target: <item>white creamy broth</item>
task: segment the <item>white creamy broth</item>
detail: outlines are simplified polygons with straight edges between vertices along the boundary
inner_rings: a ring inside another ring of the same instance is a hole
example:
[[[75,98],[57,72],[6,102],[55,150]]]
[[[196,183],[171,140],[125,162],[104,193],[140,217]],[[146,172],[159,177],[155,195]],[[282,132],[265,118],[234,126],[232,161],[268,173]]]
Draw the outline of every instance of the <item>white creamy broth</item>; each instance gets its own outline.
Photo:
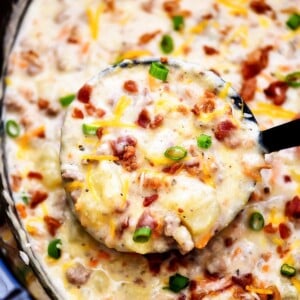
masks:
[[[63,299],[265,299],[267,294],[276,299],[298,299],[300,293],[299,260],[299,173],[299,148],[285,150],[265,156],[268,168],[263,170],[248,205],[230,226],[213,238],[203,250],[195,250],[183,256],[174,251],[161,254],[138,255],[120,253],[102,246],[81,229],[74,219],[66,202],[59,165],[60,134],[66,109],[60,102],[60,98],[74,93],[96,73],[117,61],[136,58],[170,56],[199,64],[203,70],[214,69],[241,94],[256,116],[261,130],[296,118],[300,110],[299,97],[300,89],[289,87],[280,88],[280,96],[273,95],[272,88],[288,74],[300,70],[299,30],[292,30],[285,24],[292,13],[299,12],[299,0],[285,2],[275,1],[187,1],[84,1],[43,0],[32,2],[21,31],[10,57],[8,74],[5,80],[7,85],[5,96],[5,121],[14,120],[20,125],[19,137],[7,137],[6,148],[10,183],[18,212],[31,241],[31,246]],[[169,278],[177,273],[189,279],[188,285],[176,293],[164,288],[169,285]],[[254,211],[260,213],[264,219],[264,228],[254,232],[249,226],[249,218]],[[48,256],[48,243],[55,239],[61,239],[61,256],[56,259]],[[160,44],[165,33],[173,39],[173,50],[168,54],[163,53]],[[280,269],[284,263],[296,269],[296,274],[291,278],[281,274]],[[183,16],[184,26],[180,31],[174,30],[172,18],[177,15]],[[224,185],[225,193],[232,193],[236,186]],[[161,132],[161,139],[168,137],[167,133]],[[232,212],[225,212],[222,217],[229,216]],[[186,125],[181,117],[178,122]]]

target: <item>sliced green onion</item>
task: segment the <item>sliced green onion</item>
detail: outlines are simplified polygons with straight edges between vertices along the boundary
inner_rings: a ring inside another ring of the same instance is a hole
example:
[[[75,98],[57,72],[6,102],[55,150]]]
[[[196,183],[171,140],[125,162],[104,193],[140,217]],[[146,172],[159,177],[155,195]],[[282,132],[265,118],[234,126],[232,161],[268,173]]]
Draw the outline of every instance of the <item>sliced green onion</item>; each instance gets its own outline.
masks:
[[[51,241],[50,240],[48,247],[48,255],[51,257],[56,259],[60,258],[61,254],[61,247],[62,243],[61,239],[55,239]]]
[[[149,74],[154,77],[161,80],[165,81],[168,75],[169,71],[169,69],[163,64],[159,62],[152,62],[149,70]]]
[[[12,120],[8,120],[6,123],[6,128],[5,126],[6,132],[10,137],[15,138],[19,136],[20,134],[20,127],[18,123],[16,121]]]
[[[133,235],[133,240],[138,243],[143,243],[148,242],[151,236],[152,231],[150,227],[146,226],[145,227],[141,227],[136,229]]]
[[[300,71],[298,71],[296,72],[291,73],[287,75],[286,74],[285,81],[289,86],[294,87],[300,87]]]
[[[177,161],[178,161],[182,159],[187,156],[187,150],[184,148],[180,146],[174,146],[169,148],[165,151],[164,156],[172,160]]]
[[[76,94],[70,94],[65,96],[64,96],[60,98],[59,97],[59,101],[63,107],[66,107],[72,103],[76,96],[74,95]]]
[[[188,278],[177,273],[176,274],[170,277],[169,280],[169,289],[174,292],[177,293],[183,289],[188,286],[189,282],[189,280]]]
[[[262,214],[258,212],[254,212],[250,215],[249,222],[249,226],[252,230],[256,231],[260,231],[264,226],[264,218]]]
[[[177,31],[181,30],[184,26],[184,20],[183,16],[173,16],[172,19],[173,24],[173,28],[176,32]]]
[[[172,37],[169,35],[163,35],[163,36],[160,43],[161,51],[162,49],[163,53],[168,54],[172,52],[174,48],[174,45]]]
[[[28,205],[29,201],[29,196],[27,194],[23,193],[22,192],[21,198],[24,203],[24,204]]]
[[[285,263],[285,264],[282,265],[280,271],[281,275],[288,277],[292,277],[296,275],[296,269],[292,266],[289,265]]]
[[[299,28],[300,26],[300,15],[297,13],[295,13],[291,15],[290,16],[286,22],[286,24],[290,29],[295,30]]]
[[[100,127],[95,125],[89,124],[84,123],[83,125],[82,123],[82,130],[85,135],[96,135],[97,131],[99,128]]]
[[[201,134],[198,138],[197,136],[197,144],[199,148],[207,149],[211,146],[212,142],[212,140],[211,136],[205,134]]]

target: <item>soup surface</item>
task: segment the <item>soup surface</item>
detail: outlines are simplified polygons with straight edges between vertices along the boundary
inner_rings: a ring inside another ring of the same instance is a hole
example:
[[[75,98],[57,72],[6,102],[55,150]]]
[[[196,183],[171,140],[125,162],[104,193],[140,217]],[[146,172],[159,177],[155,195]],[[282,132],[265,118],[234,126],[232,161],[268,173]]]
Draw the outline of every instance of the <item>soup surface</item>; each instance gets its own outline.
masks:
[[[212,187],[220,177],[207,178],[203,172],[196,177],[188,172],[199,172],[186,165],[192,157],[191,146],[201,158],[200,164],[206,163],[209,157],[218,162],[219,157],[212,154],[216,147],[231,149],[233,140],[227,138],[228,146],[218,140],[211,128],[189,132],[180,129],[180,125],[194,128],[189,122],[195,120],[201,124],[201,117],[210,118],[209,114],[198,113],[193,98],[185,94],[184,103],[188,108],[188,116],[184,115],[186,109],[169,107],[171,95],[162,94],[161,101],[148,99],[146,90],[144,97],[150,107],[134,107],[135,96],[123,87],[124,81],[137,79],[120,77],[112,99],[105,99],[103,106],[97,98],[89,108],[78,100],[78,90],[95,74],[120,60],[150,57],[172,57],[196,63],[203,70],[212,70],[220,74],[229,85],[219,96],[227,95],[230,85],[241,94],[257,118],[261,130],[298,118],[300,109],[300,90],[290,74],[300,71],[300,34],[298,25],[300,0],[281,1],[231,0],[200,1],[124,0],[120,1],[72,0],[33,0],[10,57],[6,79],[5,105],[6,152],[9,180],[17,211],[30,240],[30,245],[61,299],[269,299],[298,299],[300,294],[300,233],[299,229],[300,203],[300,148],[293,148],[266,155],[263,171],[250,173],[249,182],[258,181],[246,207],[228,227],[213,237],[203,249],[191,249],[199,243],[207,244],[203,234],[225,225],[248,199],[241,199],[233,206],[213,199],[201,219],[204,223],[194,223],[192,213],[185,223],[180,216],[181,209],[188,211],[195,203],[188,200],[194,189],[187,189],[181,199],[186,199],[184,207],[177,208],[173,198],[168,201],[180,220],[179,224],[189,230],[191,236],[180,240],[165,232],[153,243],[130,244],[123,246],[117,242],[116,233],[122,219],[114,216],[115,225],[101,220],[107,235],[97,230],[92,232],[110,247],[103,246],[83,230],[71,212],[66,198],[59,161],[61,128],[74,123],[75,138],[83,139],[86,153],[66,142],[66,149],[74,152],[74,165],[84,169],[85,175],[89,167],[101,177],[102,194],[112,196],[104,207],[90,205],[88,198],[81,198],[91,212],[86,216],[78,215],[82,223],[94,229],[93,215],[115,206],[114,192],[122,190],[123,196],[116,201],[125,200],[126,180],[141,180],[145,183],[151,174],[146,172],[139,178],[138,170],[128,171],[135,164],[126,164],[117,150],[121,135],[133,136],[137,140],[136,159],[139,166],[152,172],[158,170],[170,180],[185,176],[187,181],[177,181],[179,185],[189,186],[190,181],[201,185],[201,192],[214,193]],[[102,122],[116,115],[118,99],[124,94],[124,106],[128,101],[128,116],[125,108],[122,121],[133,123],[137,128],[104,128],[98,145],[94,149],[96,136],[82,135],[82,124],[88,121]],[[160,191],[148,189],[147,194],[140,194],[132,213],[134,221],[124,233],[124,241],[131,241],[139,218],[146,211],[162,205]],[[180,146],[189,153],[179,161],[183,167],[172,175],[161,170],[174,165],[166,162],[165,151],[171,146]],[[235,194],[244,177],[233,174],[224,192],[224,197]],[[212,138],[212,145],[207,149],[198,148],[197,137],[203,133]],[[114,176],[116,170],[122,174],[120,181],[111,189],[104,183],[108,176]],[[146,129],[138,125],[142,109],[147,109],[150,121]],[[157,79],[149,79],[148,75],[142,83],[138,83],[139,97],[143,88],[149,88],[151,83],[156,87]],[[162,148],[146,141],[156,131],[163,141]],[[145,255],[115,251],[109,247],[145,253],[177,248],[166,252]],[[95,160],[80,155],[111,155],[118,159]],[[158,115],[163,115],[163,127],[150,128]],[[68,189],[81,190],[82,184],[71,179]],[[256,160],[247,159],[245,166],[258,165]],[[246,135],[246,139],[255,139],[259,131],[253,128],[253,136]],[[144,201],[154,201],[146,208],[142,206]],[[174,128],[174,133],[164,132],[164,128]],[[168,87],[167,83],[158,82],[158,86]],[[170,91],[174,87],[171,72]],[[207,219],[215,213],[213,223]],[[186,86],[183,81],[178,84],[178,88]],[[216,116],[218,122],[227,116]],[[65,115],[71,121],[64,124]],[[78,118],[71,119],[73,111]],[[145,145],[141,132],[145,132]],[[133,193],[128,184],[128,194]],[[100,108],[106,112],[102,117]],[[95,175],[91,181],[100,179]],[[158,95],[151,91],[148,95]]]

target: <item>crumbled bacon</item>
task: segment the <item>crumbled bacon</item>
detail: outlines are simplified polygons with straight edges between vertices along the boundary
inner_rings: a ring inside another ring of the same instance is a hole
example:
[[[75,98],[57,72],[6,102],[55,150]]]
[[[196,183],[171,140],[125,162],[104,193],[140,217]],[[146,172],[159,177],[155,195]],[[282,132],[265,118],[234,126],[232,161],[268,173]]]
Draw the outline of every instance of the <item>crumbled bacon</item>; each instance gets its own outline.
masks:
[[[224,243],[225,247],[231,247],[233,245],[234,241],[232,237],[227,237],[224,239]]]
[[[70,31],[69,35],[67,39],[67,42],[72,44],[76,44],[80,43],[80,36],[79,31],[77,26],[73,26]]]
[[[149,113],[146,109],[142,109],[142,110],[139,114],[137,122],[138,125],[144,128],[147,128],[151,121],[149,114]]]
[[[153,39],[161,32],[160,30],[156,30],[156,31],[150,33],[146,33],[140,36],[139,39],[139,43],[138,43],[139,45],[143,45],[148,43]]]
[[[241,71],[242,75],[244,79],[249,79],[259,74],[263,69],[267,67],[269,59],[269,53],[272,49],[272,46],[265,46],[267,47],[257,49],[249,54],[246,60],[242,62]]]
[[[91,94],[92,92],[92,86],[91,86],[87,84],[85,84],[78,92],[77,97],[79,101],[85,103],[89,103]]]
[[[124,90],[130,93],[137,93],[138,91],[138,87],[136,82],[132,80],[128,80],[124,82],[123,87]]]
[[[21,53],[21,58],[26,62],[27,66],[27,74],[31,76],[34,76],[42,72],[43,70],[43,66],[42,62],[38,53],[33,50],[29,50]]]
[[[102,118],[105,114],[106,112],[102,109],[100,108],[96,108],[93,104],[89,103],[88,103],[84,105],[86,113],[91,116],[97,116],[98,118]]]
[[[143,181],[143,187],[146,189],[151,189],[156,190],[163,186],[167,187],[168,185],[168,183],[164,181],[160,178],[150,177],[145,177]]]
[[[155,253],[147,254],[144,256],[147,260],[149,268],[152,273],[156,275],[157,274],[160,272],[160,269],[164,261],[165,261],[170,257],[171,253],[170,252],[167,252],[163,253]]]
[[[189,162],[191,163],[186,163],[184,166],[185,170],[192,176],[196,176],[200,174],[200,162]]]
[[[115,0],[106,0],[104,1],[106,5],[106,11],[113,12],[115,9],[116,4],[115,6]]]
[[[240,286],[244,289],[247,285],[251,285],[253,281],[253,275],[250,273],[248,273],[243,275],[236,277],[238,276],[232,276],[232,281],[236,284]]]
[[[79,109],[75,107],[72,112],[72,117],[78,119],[83,119],[84,117],[84,116],[83,112]]]
[[[154,0],[147,0],[147,1],[141,4],[141,8],[146,12],[151,13],[153,8]]]
[[[273,227],[273,224],[272,223],[268,223],[264,228],[264,232],[268,233],[269,234],[273,234],[277,232],[277,227]]]
[[[120,137],[115,141],[111,142],[111,147],[113,151],[113,154],[118,157],[121,164],[126,170],[131,172],[132,171],[137,169],[137,164],[135,150],[136,152],[136,145],[137,143],[135,138],[128,136],[122,136],[124,137]]]
[[[287,175],[284,175],[283,178],[285,183],[288,183],[292,181],[292,180],[291,176]]]
[[[48,193],[43,191],[37,190],[33,190],[35,191],[29,191],[30,197],[31,195],[30,199],[31,199],[29,204],[30,208],[34,209],[36,207],[41,203],[47,199],[48,195]]]
[[[265,2],[265,0],[252,0],[249,5],[252,10],[258,14],[264,14],[270,11],[272,11],[272,7]]]
[[[45,216],[44,219],[44,221],[47,227],[48,232],[53,236],[55,236],[57,229],[62,225],[61,221],[53,217],[49,216]]]
[[[280,223],[279,226],[279,233],[281,238],[284,239],[288,239],[291,235],[291,230],[288,226],[288,225],[284,223]]]
[[[158,194],[152,194],[154,195],[144,197],[143,206],[145,207],[149,206],[155,201],[158,199]]]
[[[20,175],[12,174],[11,177],[11,182],[12,180],[11,186],[13,191],[15,192],[19,191],[19,190],[21,186],[22,181],[22,177]]]
[[[200,108],[199,104],[195,104],[191,110],[195,116],[199,116],[200,114]]]
[[[179,2],[175,0],[168,0],[170,1],[165,1],[163,4],[163,8],[165,12],[171,15],[174,15],[179,9]]]
[[[276,250],[280,257],[281,258],[282,258],[289,253],[290,249],[288,246],[282,246],[280,245],[276,247]]]
[[[236,127],[230,120],[226,120],[218,123],[215,129],[214,136],[215,134],[216,139],[219,139],[217,140],[222,141],[226,138],[230,136],[233,130],[237,128]]]
[[[103,133],[103,129],[104,128],[100,127],[96,130],[96,136],[97,136],[99,140],[101,140]]]
[[[281,105],[285,102],[286,98],[286,94],[288,89],[288,85],[286,82],[278,81],[274,81],[276,82],[272,82],[265,90],[264,88],[264,93],[268,98],[272,100],[272,102],[276,105]]]
[[[206,55],[214,55],[219,54],[219,51],[216,49],[210,46],[205,45],[204,44],[203,49]]]
[[[157,127],[161,126],[164,120],[164,118],[161,114],[157,114],[159,115],[156,115],[154,119],[150,124],[150,128],[153,129],[157,128]]]
[[[240,95],[243,100],[247,102],[253,100],[256,92],[257,85],[257,81],[256,77],[254,77],[243,81],[242,86],[240,91]]]
[[[177,111],[183,114],[183,115],[187,115],[189,112],[188,108],[186,106],[182,105],[178,105],[177,107]]]
[[[39,108],[39,109],[44,110],[42,109],[47,109],[49,106],[49,101],[43,98],[39,98],[37,104]]]
[[[29,179],[33,179],[42,180],[43,179],[43,175],[41,173],[33,171],[29,171],[27,175],[27,176]]]
[[[291,219],[300,219],[300,198],[299,196],[295,196],[294,198],[286,203],[285,210],[285,215]]]
[[[173,175],[180,170],[183,166],[183,164],[181,163],[175,163],[169,166],[164,167],[162,170],[165,174],[166,173]]]
[[[204,113],[210,113],[214,111],[215,107],[215,101],[211,99],[206,99],[208,100],[205,100],[201,103],[200,107],[200,111]]]

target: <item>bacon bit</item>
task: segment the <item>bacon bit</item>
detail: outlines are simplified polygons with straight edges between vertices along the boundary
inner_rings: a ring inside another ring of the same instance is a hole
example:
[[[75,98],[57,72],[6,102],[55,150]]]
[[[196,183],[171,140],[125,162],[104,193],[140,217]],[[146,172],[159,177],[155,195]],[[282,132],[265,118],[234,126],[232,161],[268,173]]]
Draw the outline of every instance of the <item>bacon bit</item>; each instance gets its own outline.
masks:
[[[250,7],[255,13],[260,14],[264,14],[270,11],[273,11],[272,7],[267,4],[264,0],[252,0],[249,5]]]
[[[84,116],[83,112],[79,109],[75,107],[72,112],[72,117],[78,119],[83,119],[84,117]]]
[[[155,275],[156,275],[160,272],[160,268],[164,262],[165,261],[170,257],[171,253],[170,252],[166,252],[164,253],[155,253],[147,254],[144,256],[147,260],[150,271]]]
[[[132,80],[128,80],[124,82],[123,87],[124,90],[130,93],[137,93],[138,91],[138,87],[136,82]]]
[[[106,0],[104,1],[106,6],[105,8],[105,12],[106,11],[112,12],[115,11],[115,0]]]
[[[21,203],[17,203],[16,205],[16,209],[20,217],[23,218],[23,219],[27,217],[26,207],[25,205]]]
[[[241,71],[242,75],[244,79],[249,79],[259,74],[263,69],[267,67],[269,59],[269,53],[272,49],[274,47],[270,46],[265,46],[267,47],[257,49],[249,54],[246,60],[242,62]]]
[[[191,110],[195,116],[199,116],[200,114],[200,110],[201,112],[200,107],[198,104],[195,104]]]
[[[138,168],[136,160],[136,156],[135,153],[136,149],[135,147],[137,143],[135,139],[135,138],[128,136],[122,136],[124,137],[120,137],[115,141],[111,142],[111,147],[113,151],[114,155],[118,157],[122,166],[128,171],[130,172],[135,170]]]
[[[289,247],[283,248],[283,246],[277,246],[276,250],[280,257],[281,258],[282,258],[289,253],[290,250]]]
[[[198,162],[192,162],[190,163],[186,163],[184,166],[185,170],[191,175],[193,176],[197,176],[200,175],[201,170],[200,169],[200,163]]]
[[[224,120],[226,121],[221,121],[221,122],[217,124],[214,134],[217,140],[222,141],[226,138],[230,136],[233,130],[237,128],[236,127],[230,120]]]
[[[147,128],[151,121],[149,114],[149,112],[145,109],[143,109],[140,113],[138,117],[137,124],[140,126],[144,128]]]
[[[288,183],[292,181],[292,178],[288,175],[284,175],[284,177],[283,178],[285,183]]]
[[[11,177],[11,182],[12,180],[11,186],[13,191],[15,192],[19,191],[19,190],[21,186],[22,181],[22,177],[19,175],[12,174]]]
[[[181,163],[175,163],[171,165],[163,168],[162,170],[165,174],[166,173],[173,175],[179,171],[183,166],[183,164]]]
[[[262,253],[261,256],[265,262],[268,262],[272,256],[272,253],[270,252],[265,252],[267,253]]]
[[[96,136],[97,136],[100,141],[103,135],[103,128],[101,127],[97,129],[96,132]]]
[[[70,31],[69,36],[67,39],[67,42],[72,44],[76,44],[80,43],[80,36],[77,26],[73,26]]]
[[[151,13],[153,8],[154,0],[149,0],[141,4],[142,9],[146,12],[149,13]]]
[[[157,115],[156,115],[154,119],[150,124],[150,128],[153,129],[157,128],[157,127],[161,126],[164,120],[164,119],[163,115],[159,114]]]
[[[31,198],[30,205],[29,203],[30,208],[34,209],[36,207],[41,203],[47,199],[48,195],[48,193],[38,190],[34,190],[36,191],[29,191],[29,192],[31,196],[30,200]]]
[[[41,173],[33,171],[29,171],[27,175],[27,176],[29,179],[33,179],[42,180],[43,179],[43,175]]]
[[[21,57],[24,62],[24,66],[23,67],[27,69],[27,74],[31,76],[34,76],[42,72],[43,68],[42,62],[41,62],[39,54],[33,50],[29,50],[27,51],[21,52]]]
[[[159,30],[157,30],[151,33],[146,33],[140,36],[138,44],[141,45],[147,44],[148,43],[153,39],[162,31]]]
[[[161,180],[163,179],[159,178],[154,178],[156,177],[148,178],[146,177],[143,182],[143,187],[147,189],[148,188],[155,190],[156,190],[163,186],[167,186],[167,183]]]
[[[224,239],[224,243],[225,247],[231,247],[233,245],[234,241],[231,237],[227,237]]]
[[[89,103],[91,94],[92,92],[92,86],[91,86],[87,84],[85,84],[79,91],[77,95],[78,100],[81,102],[85,103]]]
[[[288,239],[291,235],[291,229],[284,223],[280,223],[279,226],[279,233],[281,238],[284,239]]]
[[[253,281],[253,275],[251,273],[247,273],[247,274],[242,275],[238,277],[236,276],[232,276],[232,281],[236,284],[240,286],[241,286],[244,290],[247,285],[251,285]]]
[[[179,6],[179,2],[175,0],[168,0],[170,1],[165,1],[163,4],[163,8],[165,12],[171,15],[173,15],[178,11],[180,7]]]
[[[187,107],[183,105],[178,105],[177,107],[177,111],[183,114],[184,115],[188,115],[189,111]]]
[[[285,208],[285,215],[291,219],[295,218],[296,219],[300,219],[300,198],[299,196],[295,196],[292,200],[287,202]]]
[[[205,100],[202,104],[201,102],[200,108],[201,112],[206,113],[210,113],[214,111],[215,107],[215,101],[211,100],[212,99],[209,99]]]
[[[263,231],[269,234],[272,234],[276,233],[278,228],[277,227],[273,227],[273,224],[272,223],[268,223],[264,228],[263,230],[265,230]]]
[[[56,232],[61,225],[62,225],[61,221],[53,217],[49,216],[45,216],[44,219],[44,221],[46,224],[48,232],[53,236],[55,236]]]
[[[242,86],[240,91],[240,95],[242,99],[246,102],[252,101],[254,98],[256,91],[257,85],[257,81],[256,77],[254,77],[243,81]]]
[[[184,211],[184,209],[180,208],[179,207],[177,211],[180,213],[183,213]]]
[[[100,118],[102,118],[105,114],[106,113],[103,109],[99,108],[96,108],[93,104],[89,103],[88,103],[83,106],[85,106],[85,110],[88,115],[90,116],[94,116],[95,115]]]
[[[39,108],[39,109],[44,110],[42,109],[47,109],[49,106],[49,101],[45,99],[41,98],[39,98],[37,103]]]
[[[143,202],[143,206],[146,207],[147,207],[152,204],[152,203],[158,199],[158,194],[153,194],[153,195],[145,197]]]
[[[205,45],[204,44],[203,49],[206,55],[214,55],[219,54],[219,51],[216,49],[210,46]]]
[[[281,105],[285,102],[286,98],[286,94],[288,89],[288,85],[286,82],[278,81],[274,81],[276,82],[272,82],[265,90],[264,88],[264,93],[268,98],[272,100],[272,102],[276,105]]]
[[[195,280],[190,280],[189,286],[189,290],[192,291],[196,290],[197,288],[197,281]]]

